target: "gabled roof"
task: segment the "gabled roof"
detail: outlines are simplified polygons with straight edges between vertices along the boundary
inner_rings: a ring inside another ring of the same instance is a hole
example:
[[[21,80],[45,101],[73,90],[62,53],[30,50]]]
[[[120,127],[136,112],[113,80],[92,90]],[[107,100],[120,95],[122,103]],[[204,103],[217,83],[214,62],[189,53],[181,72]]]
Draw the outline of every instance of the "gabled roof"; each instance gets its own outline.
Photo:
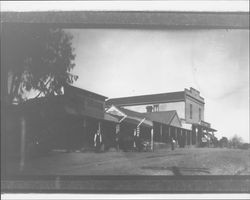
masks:
[[[146,118],[142,113],[135,112],[130,110],[114,106],[113,104],[111,107],[106,110],[106,114],[107,113],[113,116],[118,118],[119,122],[123,121],[132,124],[139,125],[141,122],[141,125],[148,127],[152,127],[153,125],[152,121],[147,119]]]
[[[176,111],[174,110],[170,111],[163,111],[147,113],[143,113],[143,115],[147,117],[149,119],[153,121],[169,125],[171,125],[171,123],[175,116],[177,116],[177,118],[179,122],[179,123],[181,127],[181,122]]]
[[[111,105],[111,104],[119,106],[132,105],[138,105],[148,103],[156,103],[171,102],[184,101],[185,99],[185,93],[184,91],[180,91],[178,92],[164,93],[148,95],[134,96],[129,97],[113,98],[107,100],[107,104]]]
[[[123,117],[127,115],[119,109],[121,108],[115,107],[117,106],[111,105],[113,106],[109,106],[105,111],[105,112],[110,114],[114,116],[118,116],[122,118]]]
[[[124,115],[128,116],[128,118],[133,119],[145,119],[149,122],[152,121],[165,124],[168,125],[172,125],[172,122],[175,116],[176,116],[179,122],[181,128],[181,122],[176,111],[175,110],[167,111],[163,111],[147,113],[141,113],[127,109],[121,107],[117,107],[113,105],[111,106],[116,109],[117,109]]]
[[[117,108],[124,113],[129,116],[133,116],[141,118],[145,118],[146,116],[142,113],[141,113],[127,109],[120,107]]]
[[[117,123],[119,122],[119,119],[116,117],[108,113],[104,113],[104,120]]]
[[[168,125],[173,125],[171,124],[175,116],[176,116],[179,122],[181,128],[181,121],[178,116],[177,112],[175,110],[167,111],[163,111],[147,113],[141,113],[127,109],[120,107],[118,107],[120,111],[121,111],[127,115],[130,116],[134,116],[140,118],[144,118],[150,121],[152,121],[165,124]]]

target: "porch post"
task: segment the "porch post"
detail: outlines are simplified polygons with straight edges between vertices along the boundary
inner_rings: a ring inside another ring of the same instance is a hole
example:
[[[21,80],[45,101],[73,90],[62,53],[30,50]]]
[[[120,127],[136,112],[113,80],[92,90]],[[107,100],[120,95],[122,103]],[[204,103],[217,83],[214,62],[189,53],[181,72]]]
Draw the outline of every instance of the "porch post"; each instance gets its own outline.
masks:
[[[169,125],[168,137],[170,143],[172,141],[171,134],[171,127]]]
[[[101,142],[102,146],[101,144],[101,150],[102,148],[103,146],[103,151],[105,149],[104,138],[103,136],[101,126],[102,128],[101,123],[102,122],[98,121],[98,129],[100,133],[102,140],[101,138],[102,141]]]
[[[136,129],[134,129],[134,137],[136,137],[136,133],[137,135],[136,130]],[[136,148],[136,144],[134,139],[133,146],[135,148]]]
[[[84,140],[86,140],[86,134],[87,136],[86,129],[87,123],[85,117],[83,120],[83,133],[84,137],[83,135]],[[83,140],[83,144],[85,145],[84,142]]]
[[[189,133],[190,147],[192,144],[192,132],[190,130]]]
[[[154,151],[154,143],[153,139],[154,133],[153,128],[151,128],[151,150]]]
[[[181,144],[183,141],[183,133],[181,128],[181,134],[180,136],[181,140]],[[182,145],[183,145],[183,144],[182,143]]]
[[[198,133],[199,131],[197,127],[196,130],[196,134],[195,135],[196,139],[195,137],[196,141],[196,146],[198,146]]]
[[[178,146],[177,132],[177,127],[175,127],[175,139]]]
[[[116,124],[115,131],[115,143],[117,146],[116,145],[118,152],[120,148],[119,143],[119,136],[120,128],[120,124]]]
[[[203,128],[201,127],[200,135],[200,139],[202,139],[203,135]],[[198,143],[200,143],[199,136],[198,138]]]
[[[211,138],[207,129],[206,128],[207,137],[209,138],[208,141],[208,147],[210,147],[210,142]]]
[[[101,135],[103,136],[102,133],[101,127],[101,123],[102,122],[98,121],[98,129]]]
[[[160,142],[163,142],[163,138],[162,136],[163,132],[162,134],[163,130],[162,123],[160,126]]]
[[[98,128],[101,133],[101,123],[102,122],[98,121]]]
[[[182,144],[183,140],[182,142],[183,138],[183,133],[181,128],[180,130],[180,134],[181,144],[184,145]]]
[[[24,116],[22,116],[21,119],[21,135],[20,144],[21,142],[20,149],[20,165],[19,167],[20,171],[23,171],[24,169],[26,157],[26,122]]]
[[[185,138],[185,146],[187,146],[187,138],[188,136],[186,131],[184,132]]]

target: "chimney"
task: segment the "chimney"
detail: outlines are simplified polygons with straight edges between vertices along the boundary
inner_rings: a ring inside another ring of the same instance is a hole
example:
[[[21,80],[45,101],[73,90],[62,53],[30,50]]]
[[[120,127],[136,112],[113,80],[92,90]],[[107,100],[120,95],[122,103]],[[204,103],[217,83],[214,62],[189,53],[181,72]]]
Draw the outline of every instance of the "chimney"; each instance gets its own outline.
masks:
[[[153,107],[151,106],[146,106],[147,113],[151,113],[153,109]]]

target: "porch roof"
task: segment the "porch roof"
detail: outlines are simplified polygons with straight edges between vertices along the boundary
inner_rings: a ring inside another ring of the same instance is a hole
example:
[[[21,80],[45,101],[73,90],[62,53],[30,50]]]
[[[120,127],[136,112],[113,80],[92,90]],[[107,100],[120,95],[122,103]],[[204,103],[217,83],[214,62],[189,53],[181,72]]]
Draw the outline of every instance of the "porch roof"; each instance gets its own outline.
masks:
[[[119,123],[119,119],[117,117],[110,115],[112,114],[104,113],[104,120],[116,123]]]
[[[217,130],[210,127],[205,126],[201,124],[193,124],[194,126],[202,128],[208,131],[217,132]]]
[[[109,109],[106,110],[106,112],[114,117],[116,117],[119,121],[120,122],[124,121],[125,122],[137,125],[141,124],[143,126],[147,127],[151,127],[153,126],[153,122],[146,118],[143,114],[136,112],[132,111],[122,108],[117,107],[112,105]]]

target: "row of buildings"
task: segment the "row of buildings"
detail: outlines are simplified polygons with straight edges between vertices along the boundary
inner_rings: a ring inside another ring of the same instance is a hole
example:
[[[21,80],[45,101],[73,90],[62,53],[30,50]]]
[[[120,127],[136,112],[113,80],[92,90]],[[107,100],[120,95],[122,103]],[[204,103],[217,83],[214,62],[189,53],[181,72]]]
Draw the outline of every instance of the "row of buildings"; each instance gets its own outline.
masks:
[[[183,91],[149,95],[137,96],[109,99],[104,96],[68,85],[64,89],[64,95],[43,98],[31,99],[18,106],[10,106],[8,113],[8,135],[10,139],[15,133],[14,129],[21,130],[17,122],[21,112],[25,119],[25,124],[22,128],[27,146],[31,145],[40,144],[44,147],[46,146],[50,149],[91,149],[94,144],[94,136],[98,129],[101,132],[105,149],[111,148],[115,146],[118,132],[120,140],[125,141],[121,145],[122,150],[133,146],[132,139],[135,135],[143,140],[148,141],[152,150],[156,144],[170,144],[173,138],[180,147],[191,146],[212,146],[215,131],[209,123],[204,121],[204,113],[205,103],[199,92],[193,88],[187,89]],[[15,148],[19,148],[17,144]]]

